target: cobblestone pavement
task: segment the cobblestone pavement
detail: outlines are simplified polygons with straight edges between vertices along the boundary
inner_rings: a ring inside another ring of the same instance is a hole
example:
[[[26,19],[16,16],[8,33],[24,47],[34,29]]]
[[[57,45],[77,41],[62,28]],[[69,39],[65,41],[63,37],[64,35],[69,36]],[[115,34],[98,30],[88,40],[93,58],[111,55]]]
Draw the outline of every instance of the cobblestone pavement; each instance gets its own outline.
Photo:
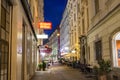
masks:
[[[65,66],[67,65],[54,64],[54,65],[50,67],[50,68],[45,71],[37,71],[34,76],[31,80],[93,80],[95,79],[87,78],[85,76],[85,74],[81,73],[78,69],[74,69],[70,67]]]

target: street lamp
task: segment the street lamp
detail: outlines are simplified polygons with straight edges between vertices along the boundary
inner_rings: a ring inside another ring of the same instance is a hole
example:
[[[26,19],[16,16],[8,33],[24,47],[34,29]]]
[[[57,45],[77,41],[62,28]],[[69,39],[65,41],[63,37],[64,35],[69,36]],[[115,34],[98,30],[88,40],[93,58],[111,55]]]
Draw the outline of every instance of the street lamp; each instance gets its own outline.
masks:
[[[60,33],[57,33],[57,36],[60,36]]]
[[[75,53],[77,51],[73,50],[72,49],[72,53]]]
[[[66,50],[69,50],[69,48],[67,47],[63,48]]]

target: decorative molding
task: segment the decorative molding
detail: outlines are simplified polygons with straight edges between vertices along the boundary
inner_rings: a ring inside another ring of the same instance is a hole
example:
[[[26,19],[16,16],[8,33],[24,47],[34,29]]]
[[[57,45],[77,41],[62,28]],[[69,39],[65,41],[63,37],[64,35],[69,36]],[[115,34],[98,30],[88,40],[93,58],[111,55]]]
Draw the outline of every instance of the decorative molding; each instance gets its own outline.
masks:
[[[112,18],[110,17],[117,13],[120,9],[120,4],[117,5],[116,6],[116,7],[110,11],[110,12],[105,15],[104,16],[104,17],[100,19],[97,23],[92,26],[91,27],[89,30],[87,35],[89,35],[89,33],[94,32],[92,31],[96,29],[101,26],[98,25],[100,25],[106,21],[110,18]]]

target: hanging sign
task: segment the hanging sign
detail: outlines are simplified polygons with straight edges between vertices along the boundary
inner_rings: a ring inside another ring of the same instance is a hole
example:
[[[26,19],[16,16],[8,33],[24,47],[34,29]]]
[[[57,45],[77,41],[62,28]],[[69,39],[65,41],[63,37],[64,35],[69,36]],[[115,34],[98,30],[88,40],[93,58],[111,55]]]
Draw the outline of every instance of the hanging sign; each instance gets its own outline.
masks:
[[[52,28],[52,23],[50,22],[40,22],[39,21],[38,26],[40,29],[51,30]]]
[[[36,36],[38,37],[36,38],[41,39],[48,39],[48,35],[46,34],[40,34]]]

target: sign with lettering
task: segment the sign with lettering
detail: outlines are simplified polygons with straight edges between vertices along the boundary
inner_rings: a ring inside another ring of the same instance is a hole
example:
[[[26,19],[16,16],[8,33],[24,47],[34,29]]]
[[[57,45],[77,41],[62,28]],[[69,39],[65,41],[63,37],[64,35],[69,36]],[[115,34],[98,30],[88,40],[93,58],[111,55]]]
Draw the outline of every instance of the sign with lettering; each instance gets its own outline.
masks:
[[[52,23],[50,22],[39,22],[38,26],[40,29],[51,30],[52,28]]]

